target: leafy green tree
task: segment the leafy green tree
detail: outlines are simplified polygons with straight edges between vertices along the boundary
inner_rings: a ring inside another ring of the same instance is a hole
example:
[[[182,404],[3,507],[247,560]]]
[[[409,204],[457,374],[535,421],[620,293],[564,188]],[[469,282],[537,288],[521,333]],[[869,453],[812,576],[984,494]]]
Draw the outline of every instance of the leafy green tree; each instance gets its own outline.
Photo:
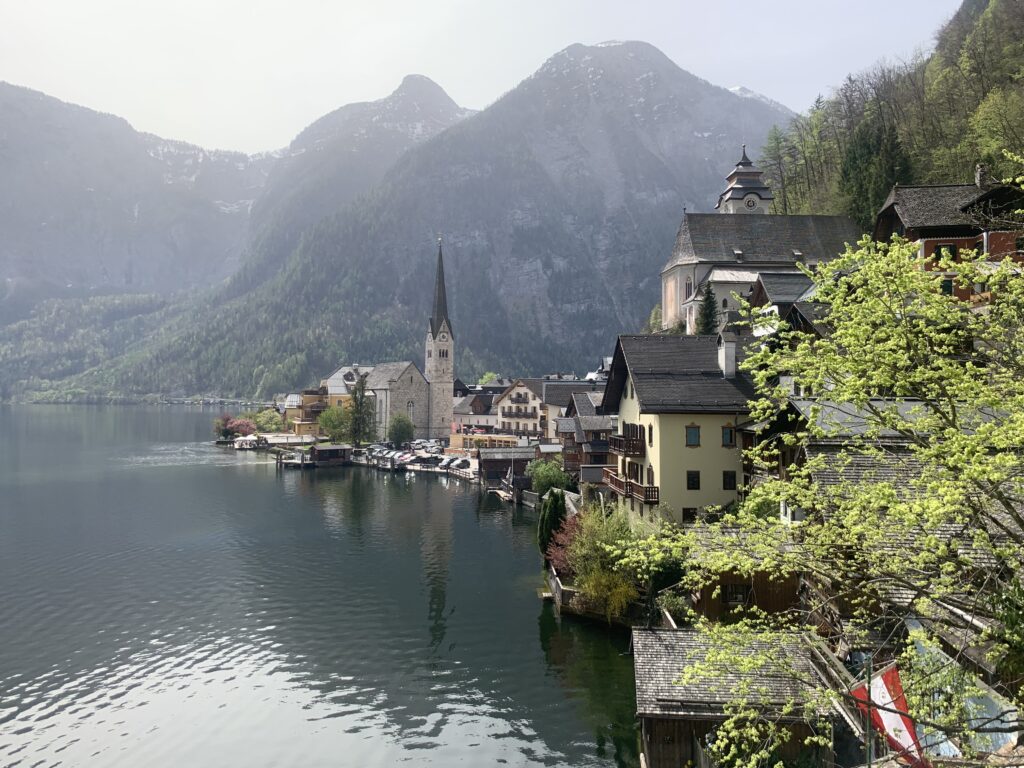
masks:
[[[284,421],[282,415],[274,408],[266,408],[261,411],[245,415],[256,425],[257,431],[266,433],[271,432],[280,432],[284,430]]]
[[[813,276],[827,334],[823,337],[786,328],[777,318],[757,317],[776,342],[756,348],[743,364],[754,378],[760,397],[752,406],[751,421],[779,425],[793,418],[789,389],[778,384],[784,374],[801,389],[824,394],[796,426],[760,443],[747,457],[763,477],[752,486],[738,510],[702,527],[700,545],[686,561],[691,588],[713,584],[724,573],[767,573],[778,579],[796,576],[842,593],[841,644],[856,645],[881,626],[900,626],[907,615],[923,620],[910,634],[899,664],[911,716],[934,738],[954,738],[969,745],[971,734],[1006,727],[972,717],[971,697],[979,692],[970,656],[982,653],[993,668],[995,685],[1019,707],[1023,703],[1018,674],[1024,646],[1020,617],[1024,614],[1024,466],[1019,449],[1024,422],[1024,276],[1009,259],[997,264],[972,255],[923,261],[916,244],[896,238],[889,244],[863,240],[836,260],[818,267]],[[813,638],[817,616],[796,611],[774,615],[752,614],[734,625],[702,627],[721,647],[722,662],[739,641],[756,637],[777,649],[779,636]],[[956,286],[992,294],[984,312],[943,290],[942,274],[951,275]],[[719,736],[741,752],[753,748],[739,727]],[[796,524],[781,519],[777,511],[782,503],[802,511],[806,519]],[[807,680],[821,701],[849,695]],[[947,658],[919,651],[941,647],[952,655]],[[781,733],[761,734],[762,739],[782,739]]]
[[[556,459],[547,460],[541,459],[536,459],[528,463],[525,473],[531,480],[531,490],[541,496],[545,495],[550,488],[565,489],[570,488],[572,481],[570,477],[562,468],[561,462]]]
[[[893,124],[883,124],[879,117],[869,117],[858,125],[847,147],[841,168],[841,181],[846,198],[845,211],[855,221],[866,229],[872,226],[877,213],[894,184],[907,182],[911,179],[910,162]]]
[[[711,285],[709,283],[704,289],[698,312],[697,333],[703,335],[713,335],[718,333],[719,329],[719,309],[716,295]]]
[[[500,378],[500,374],[496,373],[492,371],[488,371],[480,376],[477,383],[481,385],[496,381]]]
[[[340,405],[336,405],[328,408],[321,413],[318,419],[320,430],[334,442],[340,442],[347,441],[351,435],[351,411]]]
[[[403,413],[397,413],[391,419],[388,428],[388,440],[394,445],[399,446],[409,442],[414,438],[414,426],[409,416]]]
[[[627,570],[616,568],[618,550],[627,547],[633,536],[627,513],[617,509],[607,515],[598,507],[589,507],[580,512],[574,535],[567,551],[568,564],[575,576],[574,586],[579,590],[578,607],[603,614],[609,622],[614,618],[623,616],[630,605],[638,596],[637,585]]]

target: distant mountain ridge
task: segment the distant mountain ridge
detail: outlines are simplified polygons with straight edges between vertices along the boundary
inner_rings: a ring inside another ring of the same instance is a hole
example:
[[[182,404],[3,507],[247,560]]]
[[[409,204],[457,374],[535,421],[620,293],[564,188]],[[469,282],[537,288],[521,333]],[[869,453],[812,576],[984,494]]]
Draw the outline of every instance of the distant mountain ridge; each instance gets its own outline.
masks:
[[[303,131],[290,148],[291,169],[281,164],[271,171],[265,194],[253,208],[255,238],[249,262],[212,305],[181,318],[119,360],[75,381],[86,390],[267,395],[314,381],[326,370],[343,362],[420,358],[436,235],[443,232],[449,271],[449,304],[457,332],[456,372],[465,376],[488,368],[522,374],[592,365],[618,331],[637,329],[658,297],[658,272],[670,248],[683,208],[710,209],[743,143],[758,147],[773,124],[788,120],[788,114],[759,100],[738,96],[682,70],[651,45],[631,42],[595,46],[573,45],[550,58],[537,72],[483,111],[468,116],[420,79],[406,81],[393,96],[416,94],[420,113],[435,120],[399,121],[400,128],[381,132],[406,147],[371,188],[352,191],[342,170],[316,174],[326,163],[305,161],[314,147],[331,145],[331,135],[370,133],[392,121],[381,117],[366,122],[363,105],[340,109]],[[420,123],[438,129],[412,145]],[[326,198],[328,202],[305,215],[305,206]],[[260,237],[275,241],[261,254]],[[354,167],[339,157],[338,169]]]
[[[272,157],[209,150],[135,131],[124,119],[66,103],[32,90],[0,82],[0,221],[0,323],[24,316],[40,299],[126,292],[168,293],[200,287],[221,280],[237,269],[245,242],[250,207],[261,192]]]

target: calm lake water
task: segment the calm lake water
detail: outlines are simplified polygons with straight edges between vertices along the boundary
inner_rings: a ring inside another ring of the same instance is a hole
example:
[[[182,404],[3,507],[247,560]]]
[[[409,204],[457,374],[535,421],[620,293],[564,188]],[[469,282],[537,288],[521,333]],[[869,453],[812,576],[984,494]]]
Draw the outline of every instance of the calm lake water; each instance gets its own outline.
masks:
[[[217,449],[208,443],[213,412],[182,408],[38,407],[0,408],[0,766],[219,766],[564,765],[637,765],[632,667],[626,634],[555,615],[537,596],[541,566],[534,541],[535,517],[478,494],[477,488],[426,476],[391,476],[356,467],[281,475],[261,457]]]

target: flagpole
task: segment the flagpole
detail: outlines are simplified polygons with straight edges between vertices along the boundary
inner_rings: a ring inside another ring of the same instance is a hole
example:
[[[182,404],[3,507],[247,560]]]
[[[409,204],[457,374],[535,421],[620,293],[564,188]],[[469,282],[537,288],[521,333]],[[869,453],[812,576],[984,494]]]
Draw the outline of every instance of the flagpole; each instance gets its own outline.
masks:
[[[872,702],[871,687],[873,653],[869,653],[867,657],[866,669],[867,673],[866,698],[866,715],[867,725],[865,731],[865,746],[866,764],[867,768],[872,768],[873,753],[872,732],[871,707]]]

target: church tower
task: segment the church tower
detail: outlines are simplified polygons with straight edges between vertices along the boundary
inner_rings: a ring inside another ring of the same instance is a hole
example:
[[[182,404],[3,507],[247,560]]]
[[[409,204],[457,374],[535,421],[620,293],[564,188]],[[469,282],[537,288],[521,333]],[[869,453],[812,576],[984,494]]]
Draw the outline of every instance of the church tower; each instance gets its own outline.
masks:
[[[746,151],[746,147],[744,143],[741,159],[726,179],[728,183],[726,190],[720,195],[715,207],[721,213],[735,214],[742,213],[765,214],[769,212],[773,196],[769,187],[764,183],[762,171],[756,167],[748,157]]]
[[[448,314],[442,248],[439,237],[433,308],[425,342],[425,377],[429,385],[429,404],[427,437],[437,439],[446,439],[450,437],[453,418],[453,395],[454,381],[453,362],[454,340],[451,324]]]

